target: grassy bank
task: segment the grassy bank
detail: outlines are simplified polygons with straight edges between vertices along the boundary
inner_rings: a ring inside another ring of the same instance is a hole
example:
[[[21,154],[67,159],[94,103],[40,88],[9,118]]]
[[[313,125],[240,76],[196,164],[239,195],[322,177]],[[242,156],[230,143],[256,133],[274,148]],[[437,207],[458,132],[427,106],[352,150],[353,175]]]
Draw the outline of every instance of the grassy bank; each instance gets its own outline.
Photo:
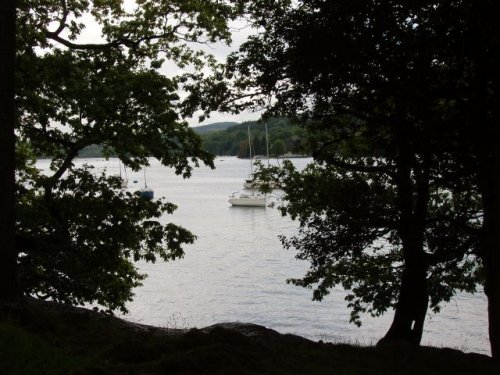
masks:
[[[0,374],[40,374],[44,373],[105,374],[500,374],[500,368],[495,366],[488,357],[476,354],[465,354],[457,350],[401,345],[382,347],[357,347],[346,345],[313,342],[297,336],[280,334],[260,326],[236,323],[216,325],[202,329],[176,330],[135,324],[87,310],[31,300],[21,305],[4,305],[0,307]]]

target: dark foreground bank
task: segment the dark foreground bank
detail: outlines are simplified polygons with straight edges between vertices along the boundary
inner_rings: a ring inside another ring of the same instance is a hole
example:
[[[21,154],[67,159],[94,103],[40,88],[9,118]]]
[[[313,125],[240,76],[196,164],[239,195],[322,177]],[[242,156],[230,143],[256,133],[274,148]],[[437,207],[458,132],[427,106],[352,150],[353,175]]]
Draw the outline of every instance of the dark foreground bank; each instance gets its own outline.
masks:
[[[284,335],[257,325],[238,323],[220,324],[201,329],[175,330],[136,324],[88,310],[33,300],[14,305],[0,305],[0,374],[72,373],[77,374],[500,374],[500,369],[486,356],[475,354],[466,354],[458,350],[398,345],[383,347],[358,347],[347,345],[313,342],[294,335]]]

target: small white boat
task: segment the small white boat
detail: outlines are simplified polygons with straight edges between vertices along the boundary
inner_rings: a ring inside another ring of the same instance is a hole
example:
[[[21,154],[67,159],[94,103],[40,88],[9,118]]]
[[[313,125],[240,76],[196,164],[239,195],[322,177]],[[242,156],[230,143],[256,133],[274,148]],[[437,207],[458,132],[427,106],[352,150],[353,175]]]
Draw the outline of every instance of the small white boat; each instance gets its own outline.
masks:
[[[266,195],[260,195],[250,194],[252,195],[242,193],[242,194],[237,195],[234,192],[229,198],[228,202],[233,206],[256,207],[266,207]]]

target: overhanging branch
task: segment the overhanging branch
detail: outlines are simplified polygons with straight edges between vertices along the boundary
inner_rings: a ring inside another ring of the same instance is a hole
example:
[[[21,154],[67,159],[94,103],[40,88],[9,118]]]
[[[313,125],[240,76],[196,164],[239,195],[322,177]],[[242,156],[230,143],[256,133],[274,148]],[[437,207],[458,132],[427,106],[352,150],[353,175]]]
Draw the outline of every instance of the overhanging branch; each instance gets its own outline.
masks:
[[[333,165],[333,166],[351,171],[366,173],[383,173],[393,177],[394,173],[388,165],[380,166],[372,166],[361,164],[352,163],[346,162],[331,156],[329,156],[327,160],[329,164]]]

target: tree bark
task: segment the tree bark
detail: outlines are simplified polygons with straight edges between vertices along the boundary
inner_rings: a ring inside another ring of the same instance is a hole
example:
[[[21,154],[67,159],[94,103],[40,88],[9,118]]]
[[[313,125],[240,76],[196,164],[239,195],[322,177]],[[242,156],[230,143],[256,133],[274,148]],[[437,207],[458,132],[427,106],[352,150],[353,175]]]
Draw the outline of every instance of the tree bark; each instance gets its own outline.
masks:
[[[474,78],[471,83],[471,117],[464,135],[472,135],[476,148],[475,152],[479,162],[478,182],[482,198],[483,220],[480,252],[485,272],[485,292],[488,302],[488,325],[492,357],[495,361],[500,363],[500,148],[500,104],[499,95],[500,83],[497,72],[499,54],[498,50],[500,42],[498,36],[500,31],[498,23],[494,21],[496,16],[494,3],[490,1],[477,3],[471,17],[472,23],[470,28],[469,41],[467,52],[474,70]]]
[[[481,242],[481,256],[485,271],[485,292],[488,302],[488,314],[489,334],[492,357],[500,363],[500,234],[500,151],[498,147],[500,140],[500,123],[488,118],[483,114],[480,118],[484,121],[478,145],[480,166],[479,185],[481,190],[483,213],[483,222]],[[478,106],[483,107],[482,103]]]
[[[500,362],[500,235],[500,151],[491,148],[489,158],[482,158],[482,176],[481,180],[482,200],[484,214],[482,244],[482,258],[485,269],[485,291],[488,301],[488,311],[489,333],[492,357],[498,362]]]
[[[396,184],[398,191],[398,204],[400,212],[399,223],[399,234],[401,238],[404,265],[399,295],[392,324],[385,336],[380,340],[379,344],[402,341],[416,345],[420,345],[427,310],[429,297],[427,287],[427,264],[423,250],[425,226],[425,222],[427,215],[429,195],[429,164],[428,155],[424,155],[424,162],[420,165],[416,160],[411,142],[411,126],[397,130],[399,147],[399,155],[396,160],[397,166]],[[412,171],[414,171],[418,178],[412,178]]]
[[[407,342],[415,345],[419,345],[421,341],[426,314],[428,306],[428,296],[426,276],[426,267],[420,258],[418,246],[410,246],[411,248],[406,247],[405,252],[409,254],[405,262],[397,306],[396,307],[393,321],[387,333],[379,342],[379,344],[401,341]]]
[[[14,129],[15,125],[14,91],[15,77],[15,57],[16,51],[15,47],[16,29],[15,21],[16,13],[16,0],[1,0],[0,5],[0,44],[4,53],[0,61],[0,173],[0,254],[0,300],[7,301],[17,300],[22,297],[17,275],[17,255],[15,243],[15,137]]]

